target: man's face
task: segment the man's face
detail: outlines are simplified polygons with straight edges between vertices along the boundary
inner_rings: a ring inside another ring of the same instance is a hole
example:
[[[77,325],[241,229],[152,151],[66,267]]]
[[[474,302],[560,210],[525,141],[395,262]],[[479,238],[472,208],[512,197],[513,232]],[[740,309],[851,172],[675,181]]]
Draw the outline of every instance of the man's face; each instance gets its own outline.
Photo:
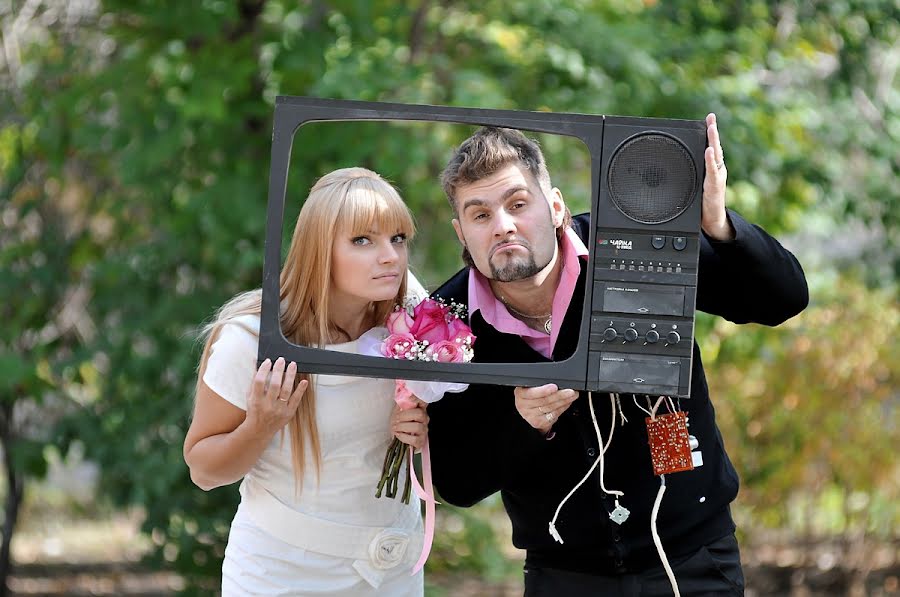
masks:
[[[452,221],[460,242],[467,248],[478,271],[488,278],[503,282],[510,282],[531,277],[539,273],[551,263],[557,249],[556,229],[562,224],[565,207],[559,190],[554,188],[548,198],[534,177],[521,164],[513,163],[499,170],[494,174],[479,181],[457,188],[456,199],[458,218]]]

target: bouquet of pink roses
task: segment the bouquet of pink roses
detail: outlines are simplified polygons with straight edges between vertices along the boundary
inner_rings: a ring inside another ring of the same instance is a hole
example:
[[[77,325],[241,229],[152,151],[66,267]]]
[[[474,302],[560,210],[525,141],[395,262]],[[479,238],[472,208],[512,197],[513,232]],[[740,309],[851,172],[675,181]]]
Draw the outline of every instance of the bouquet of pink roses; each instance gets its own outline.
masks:
[[[408,306],[395,310],[389,317],[385,328],[374,328],[360,337],[360,354],[381,356],[389,358],[441,362],[470,362],[474,355],[472,347],[475,337],[465,321],[467,317],[465,306],[454,303],[448,305],[438,300],[426,298],[413,308]],[[386,453],[381,477],[376,490],[376,498],[384,494],[395,499],[402,467],[405,461],[405,481],[401,500],[409,504],[411,480],[418,495],[425,503],[424,529],[425,533],[421,555],[413,569],[412,575],[422,569],[430,551],[433,538],[436,502],[432,491],[429,444],[427,438],[421,451],[423,484],[419,484],[412,466],[413,449],[394,437]],[[441,399],[446,392],[462,392],[469,384],[407,380],[396,380],[395,401],[401,409],[417,408],[416,397],[428,404]]]
[[[411,314],[404,308],[399,308],[390,315],[386,324],[388,335],[381,344],[380,353],[387,358],[454,363],[471,361],[474,353],[472,347],[475,337],[465,321],[465,307],[455,303],[447,304],[427,297],[415,306]],[[406,450],[403,443],[395,437],[388,448],[383,466],[382,475],[376,490],[376,497],[381,497],[383,490],[387,497],[395,498],[402,462],[407,462],[402,502],[410,503],[410,478],[412,450]],[[429,404],[440,399],[445,392],[460,392],[468,385],[438,382],[396,380],[395,400],[402,410],[416,407],[415,396]]]

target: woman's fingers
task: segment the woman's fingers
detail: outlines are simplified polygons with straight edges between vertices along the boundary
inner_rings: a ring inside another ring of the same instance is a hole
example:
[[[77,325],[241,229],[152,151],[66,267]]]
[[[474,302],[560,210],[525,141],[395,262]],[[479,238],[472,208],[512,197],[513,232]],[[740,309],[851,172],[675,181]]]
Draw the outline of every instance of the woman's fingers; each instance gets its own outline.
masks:
[[[279,357],[275,362],[272,368],[271,374],[266,392],[266,398],[269,400],[275,400],[281,392],[281,386],[285,369],[285,360],[283,357]]]
[[[290,406],[295,409],[299,404],[305,394],[305,392],[309,385],[309,379],[304,379],[299,382],[291,395],[290,400]]]
[[[280,390],[277,399],[285,403],[289,402],[294,389],[294,383],[296,376],[297,367],[295,362],[292,362],[287,365],[283,379],[280,385]]]
[[[395,406],[390,422],[392,435],[404,443],[419,449],[423,448],[427,436],[429,418],[424,407],[418,407],[410,409],[402,410]]]
[[[427,434],[427,428],[423,423],[415,422],[399,422],[392,426],[392,429],[395,434],[401,433],[411,435],[422,435]]]
[[[395,437],[403,443],[412,446],[417,449],[421,449],[424,445],[425,441],[425,435],[414,435],[402,433],[396,433]]]
[[[392,413],[391,420],[391,425],[394,426],[401,423],[412,422],[427,425],[429,419],[425,410],[418,408],[412,408],[414,409],[401,410],[397,409]]]
[[[268,377],[272,367],[272,363],[270,359],[265,359],[261,364],[256,373],[253,380],[253,384],[251,389],[251,393],[257,396],[264,396]]]

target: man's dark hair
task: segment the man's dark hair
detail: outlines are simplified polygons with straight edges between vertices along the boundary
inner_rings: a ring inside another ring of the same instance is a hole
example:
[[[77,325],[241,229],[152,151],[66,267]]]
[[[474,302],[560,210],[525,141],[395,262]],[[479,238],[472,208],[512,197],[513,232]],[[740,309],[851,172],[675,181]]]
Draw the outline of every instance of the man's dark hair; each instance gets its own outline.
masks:
[[[455,218],[459,216],[456,200],[456,194],[458,187],[473,183],[488,177],[510,164],[517,163],[525,167],[536,180],[545,196],[550,194],[552,186],[544,156],[537,141],[529,138],[517,129],[493,127],[482,127],[464,141],[455,151],[441,175],[441,184],[453,211]],[[567,207],[563,222],[557,230],[557,237],[560,238],[571,224],[571,215]],[[468,251],[464,247],[463,258],[467,265],[474,266]]]

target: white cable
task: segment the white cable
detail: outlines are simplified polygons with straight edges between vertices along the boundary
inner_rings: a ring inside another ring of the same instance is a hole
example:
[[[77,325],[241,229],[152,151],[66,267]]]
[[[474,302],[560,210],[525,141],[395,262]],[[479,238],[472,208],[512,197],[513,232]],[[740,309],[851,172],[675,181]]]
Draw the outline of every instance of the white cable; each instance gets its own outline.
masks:
[[[680,593],[676,579],[664,551],[661,540],[658,534],[656,526],[657,517],[663,496],[666,490],[665,475],[660,475],[661,485],[652,510],[651,519],[651,534],[664,568],[673,590],[675,597],[680,597]]]
[[[612,395],[616,396],[615,397],[616,403],[618,407],[620,418],[620,423],[623,427],[626,422],[629,422],[625,415],[624,410],[622,407],[619,392]]]
[[[666,398],[665,396],[659,396],[656,402],[651,410],[651,418],[656,419],[656,413],[662,403]],[[649,403],[649,396],[648,398],[648,405]]]
[[[619,491],[611,492],[605,489],[603,478],[603,469],[604,455],[606,451],[611,443],[615,425],[615,402],[611,393],[610,396],[612,411],[610,436],[606,445],[602,440],[593,407],[592,397],[592,393],[588,391],[589,402],[589,406],[594,427],[598,438],[598,446],[600,449],[600,454],[588,471],[575,487],[568,493],[558,506],[552,520],[549,524],[549,532],[554,539],[561,544],[565,543],[554,525],[564,505],[571,497],[587,480],[599,464],[601,467],[601,487],[606,493],[611,494],[624,495]]]
[[[632,394],[632,397],[635,405],[649,416],[650,416],[652,419],[653,415],[648,409],[646,409],[639,404],[634,394]],[[649,399],[648,401],[648,408],[649,406]]]
[[[624,495],[623,492],[616,490],[609,490],[605,487],[604,476],[604,455],[611,443],[615,427],[615,402],[610,394],[611,401],[612,413],[611,428],[608,442],[603,448],[598,459],[600,466],[600,476],[601,488],[606,494],[620,496]],[[598,446],[603,446],[603,442],[593,407],[592,401],[589,393],[589,406],[593,425],[598,441]],[[618,506],[618,501],[615,502]]]
[[[677,412],[675,406],[671,398],[672,397],[666,396],[667,403],[671,414]]]

